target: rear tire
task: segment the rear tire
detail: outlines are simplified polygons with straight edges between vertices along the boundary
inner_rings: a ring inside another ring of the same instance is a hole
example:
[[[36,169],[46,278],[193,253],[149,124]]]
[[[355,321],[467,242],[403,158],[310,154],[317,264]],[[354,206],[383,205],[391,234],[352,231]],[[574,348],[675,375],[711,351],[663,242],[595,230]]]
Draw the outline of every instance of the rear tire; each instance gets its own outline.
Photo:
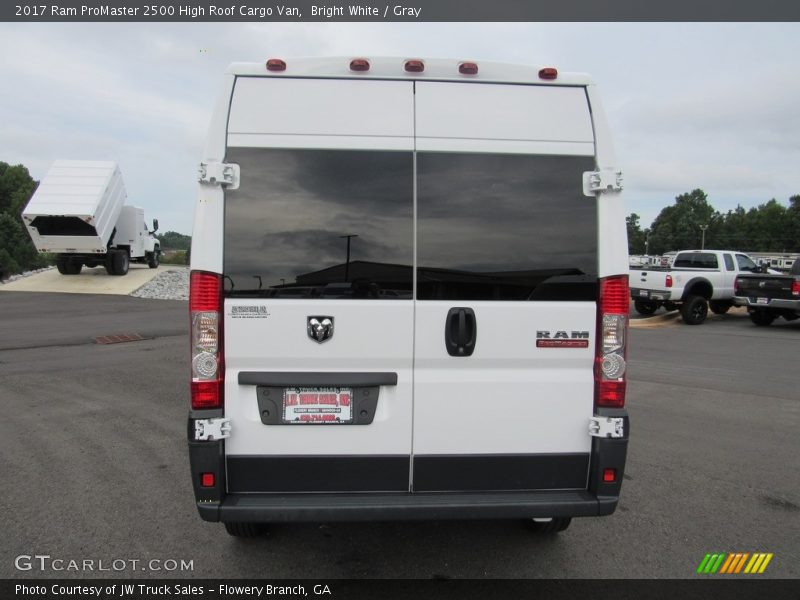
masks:
[[[683,321],[689,325],[698,325],[704,322],[707,316],[708,310],[708,305],[704,297],[698,296],[691,296],[683,302],[680,310]]]
[[[571,517],[563,517],[559,518],[553,518],[548,521],[537,521],[532,519],[529,523],[529,525],[533,532],[539,535],[550,536],[561,532],[567,529],[572,521]]]
[[[79,259],[65,255],[59,255],[57,258],[57,268],[60,273],[66,275],[76,275],[81,272],[83,264]]]
[[[68,274],[68,257],[62,255],[58,255],[56,260],[56,264],[58,272],[63,275]]]
[[[112,262],[113,266],[113,275],[120,276],[126,275],[129,269],[130,260],[127,249],[122,249],[114,251]]]
[[[709,307],[712,313],[720,315],[728,312],[732,305],[730,302],[722,301],[709,301]]]
[[[148,264],[149,268],[153,269],[158,268],[160,260],[160,250],[158,246],[156,246],[153,252],[148,254]]]
[[[758,309],[749,313],[749,317],[754,324],[758,326],[768,326],[772,324],[776,317],[773,313],[768,310],[762,309]]]
[[[634,301],[634,307],[637,313],[643,316],[649,316],[653,314],[657,311],[659,307],[657,303],[655,302],[644,300],[638,300],[638,299]]]
[[[256,537],[264,533],[266,528],[263,524],[259,523],[229,522],[224,523],[226,531],[232,536],[236,537],[251,538]]]

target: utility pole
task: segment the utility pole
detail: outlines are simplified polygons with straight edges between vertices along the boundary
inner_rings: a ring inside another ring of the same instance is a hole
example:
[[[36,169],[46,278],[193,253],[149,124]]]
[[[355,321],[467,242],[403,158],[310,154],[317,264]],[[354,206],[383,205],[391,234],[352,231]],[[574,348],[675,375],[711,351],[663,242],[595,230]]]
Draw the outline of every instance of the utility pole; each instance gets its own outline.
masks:
[[[346,252],[345,275],[345,282],[349,282],[349,268],[351,249],[351,239],[359,236],[356,234],[349,234],[345,235],[339,236],[341,238],[346,238],[347,240]]]
[[[704,250],[705,237],[705,233],[709,225],[710,224],[705,224],[707,225],[701,225],[699,226],[702,232],[701,246],[701,250]]]

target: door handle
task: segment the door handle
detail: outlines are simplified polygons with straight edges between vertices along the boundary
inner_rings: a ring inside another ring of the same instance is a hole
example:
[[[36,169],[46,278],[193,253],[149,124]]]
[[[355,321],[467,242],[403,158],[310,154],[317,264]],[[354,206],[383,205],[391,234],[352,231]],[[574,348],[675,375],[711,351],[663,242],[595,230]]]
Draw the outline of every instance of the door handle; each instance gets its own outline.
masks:
[[[447,316],[445,326],[445,344],[449,355],[459,357],[470,356],[473,352],[475,347],[477,335],[477,324],[475,314],[473,309],[464,307],[454,307],[449,310]]]

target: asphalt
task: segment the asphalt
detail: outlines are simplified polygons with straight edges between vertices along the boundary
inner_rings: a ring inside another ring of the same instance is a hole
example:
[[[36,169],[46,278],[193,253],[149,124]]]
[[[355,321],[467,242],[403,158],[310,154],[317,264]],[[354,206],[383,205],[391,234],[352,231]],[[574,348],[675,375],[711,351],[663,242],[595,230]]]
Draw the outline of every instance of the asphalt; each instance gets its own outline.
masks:
[[[266,537],[244,541],[228,536],[221,525],[202,522],[194,509],[185,439],[188,375],[187,303],[114,296],[22,293],[0,294],[0,389],[5,418],[0,419],[0,504],[4,513],[0,553],[0,577],[160,577],[377,578],[694,577],[697,566],[707,552],[774,552],[774,557],[763,577],[796,578],[800,575],[800,435],[800,403],[795,366],[800,339],[800,321],[758,328],[741,314],[724,315],[700,326],[687,326],[672,318],[660,326],[630,330],[628,407],[631,415],[632,435],[620,505],[614,516],[575,520],[569,529],[553,539],[539,539],[518,522],[323,523],[273,526]],[[169,572],[126,568],[122,572],[18,571],[14,565],[16,556],[38,554],[69,560],[192,560],[193,570]],[[144,341],[105,345],[94,344],[93,337],[117,333],[139,333]]]

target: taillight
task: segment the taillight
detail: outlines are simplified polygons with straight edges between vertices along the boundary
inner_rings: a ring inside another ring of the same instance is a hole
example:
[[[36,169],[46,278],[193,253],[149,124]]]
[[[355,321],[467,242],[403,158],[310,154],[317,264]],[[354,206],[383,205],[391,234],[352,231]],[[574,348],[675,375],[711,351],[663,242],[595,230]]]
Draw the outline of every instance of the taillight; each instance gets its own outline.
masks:
[[[667,274],[666,276],[666,280],[665,284],[667,288],[671,288],[673,285],[673,280],[671,275]]]
[[[738,295],[740,282],[738,278],[734,280],[734,295]]]
[[[800,296],[800,280],[794,280],[792,283],[791,288],[791,292],[793,296]]]
[[[626,366],[626,343],[628,324],[629,298],[628,275],[622,275],[604,278],[599,281],[599,288],[597,339],[595,362],[595,404],[599,407],[623,407],[625,402],[626,382],[625,374]]]
[[[221,408],[223,404],[224,364],[222,321],[222,275],[201,271],[191,271],[190,279],[191,363],[191,404],[193,409]]]

